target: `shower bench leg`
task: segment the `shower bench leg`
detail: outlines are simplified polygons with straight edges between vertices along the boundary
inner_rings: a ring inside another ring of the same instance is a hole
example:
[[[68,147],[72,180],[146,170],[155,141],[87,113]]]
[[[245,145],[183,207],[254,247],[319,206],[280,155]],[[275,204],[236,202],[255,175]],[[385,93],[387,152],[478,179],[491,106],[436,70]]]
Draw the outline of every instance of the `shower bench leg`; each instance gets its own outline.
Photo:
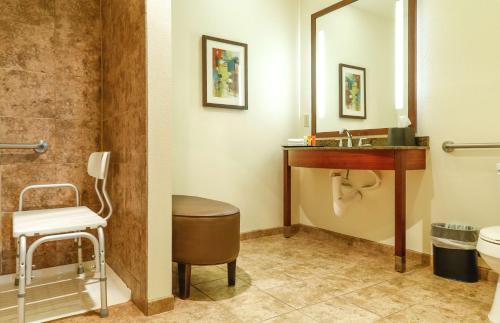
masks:
[[[25,323],[25,306],[26,284],[26,256],[27,252],[26,247],[26,236],[19,236],[19,266],[18,271],[19,277],[18,300],[18,323]]]

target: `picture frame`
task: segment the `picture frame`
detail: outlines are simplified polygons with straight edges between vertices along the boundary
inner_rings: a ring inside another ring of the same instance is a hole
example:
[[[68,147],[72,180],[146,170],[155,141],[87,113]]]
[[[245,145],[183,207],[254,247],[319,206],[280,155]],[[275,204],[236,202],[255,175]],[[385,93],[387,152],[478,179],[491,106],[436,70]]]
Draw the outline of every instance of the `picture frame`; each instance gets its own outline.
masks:
[[[361,67],[344,64],[339,64],[339,118],[363,119],[367,119],[366,94],[366,69]]]
[[[202,50],[203,106],[244,110],[248,110],[248,44],[202,35]]]

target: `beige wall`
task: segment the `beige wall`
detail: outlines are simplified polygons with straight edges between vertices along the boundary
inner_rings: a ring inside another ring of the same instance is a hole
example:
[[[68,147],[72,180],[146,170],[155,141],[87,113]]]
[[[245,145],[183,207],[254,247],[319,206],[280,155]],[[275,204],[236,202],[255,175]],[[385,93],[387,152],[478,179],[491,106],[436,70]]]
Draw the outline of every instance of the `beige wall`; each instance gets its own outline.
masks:
[[[429,225],[433,222],[441,221],[482,226],[497,225],[500,221],[500,179],[495,174],[495,163],[500,162],[500,151],[458,151],[453,154],[445,154],[440,147],[443,141],[450,140],[469,142],[480,142],[497,141],[500,136],[500,110],[493,96],[500,92],[498,60],[500,56],[500,21],[497,16],[500,11],[500,2],[493,0],[474,2],[462,0],[418,1],[418,70],[418,102],[419,134],[431,136],[431,147],[428,160],[428,170],[409,172],[408,187],[407,245],[409,249],[430,252]],[[296,200],[293,215],[302,222],[343,233],[389,244],[393,244],[393,173],[383,172],[384,184],[380,190],[367,193],[365,199],[356,205],[342,218],[334,218],[331,214],[331,196],[327,170],[303,170],[294,172],[295,180],[294,196]],[[302,29],[303,81],[301,107],[303,112],[310,111],[309,70],[309,31],[308,14],[334,2],[330,1],[302,0]],[[356,171],[354,181],[363,181],[363,176]],[[306,133],[310,130],[303,127],[302,132]]]
[[[231,202],[241,209],[241,230],[246,231],[280,226],[282,222],[282,155],[280,146],[288,137],[293,136],[298,122],[297,59],[298,55],[297,24],[298,7],[296,1],[286,0],[241,0],[236,3],[231,0],[174,0],[173,5],[173,94],[174,98],[173,111],[173,193],[195,195]],[[202,34],[248,43],[249,49],[249,111],[240,111],[202,107],[201,46]]]
[[[171,234],[172,229],[171,208],[171,177],[170,144],[172,123],[171,118],[172,75],[171,68],[171,0],[147,0],[147,44],[148,94],[148,299],[149,303],[167,298],[172,296],[172,271],[171,258],[172,243]]]

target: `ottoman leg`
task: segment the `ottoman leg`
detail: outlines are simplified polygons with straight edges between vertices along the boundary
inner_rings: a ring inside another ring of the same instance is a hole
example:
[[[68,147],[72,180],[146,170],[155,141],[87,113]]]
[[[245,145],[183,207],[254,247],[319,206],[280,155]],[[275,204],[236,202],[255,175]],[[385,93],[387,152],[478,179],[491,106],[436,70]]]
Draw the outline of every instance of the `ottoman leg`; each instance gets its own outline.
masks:
[[[190,264],[186,264],[178,263],[178,278],[179,292],[179,296],[181,299],[185,299],[189,298],[190,294],[190,286],[191,270],[191,266]]]
[[[236,282],[236,260],[233,261],[228,263],[227,263],[228,281],[228,285],[230,286],[234,286]]]

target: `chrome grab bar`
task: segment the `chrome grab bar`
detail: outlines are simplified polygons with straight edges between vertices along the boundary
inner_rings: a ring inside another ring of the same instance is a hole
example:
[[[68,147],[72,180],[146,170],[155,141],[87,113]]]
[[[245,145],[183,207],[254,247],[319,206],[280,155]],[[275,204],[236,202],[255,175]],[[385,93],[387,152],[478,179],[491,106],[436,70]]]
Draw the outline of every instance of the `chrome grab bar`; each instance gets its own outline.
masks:
[[[443,152],[444,151],[448,153],[452,152],[456,149],[468,149],[489,148],[500,148],[500,143],[455,143],[451,141],[445,141],[442,145]]]
[[[41,154],[45,153],[48,149],[49,147],[48,142],[44,140],[41,140],[36,143],[32,144],[18,144],[4,143],[0,143],[0,149],[32,149],[36,152],[40,154]]]

